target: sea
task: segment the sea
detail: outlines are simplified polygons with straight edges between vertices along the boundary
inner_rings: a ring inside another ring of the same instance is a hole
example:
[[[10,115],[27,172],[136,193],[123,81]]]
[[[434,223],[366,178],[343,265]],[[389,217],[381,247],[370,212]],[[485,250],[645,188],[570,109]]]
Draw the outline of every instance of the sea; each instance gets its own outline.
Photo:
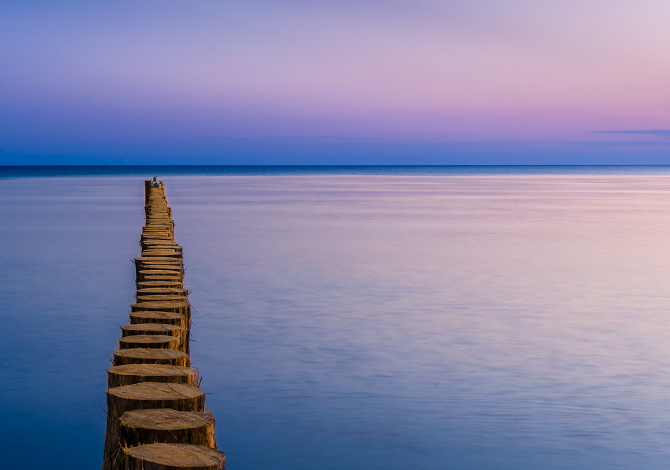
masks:
[[[185,283],[193,309],[191,358],[201,375],[207,406],[216,418],[216,440],[232,470],[302,469],[666,469],[670,461],[670,167],[312,167],[0,167],[0,468],[67,470],[100,468],[104,441],[106,372],[134,297],[134,265],[143,219],[143,181],[155,176],[164,181],[185,263]]]

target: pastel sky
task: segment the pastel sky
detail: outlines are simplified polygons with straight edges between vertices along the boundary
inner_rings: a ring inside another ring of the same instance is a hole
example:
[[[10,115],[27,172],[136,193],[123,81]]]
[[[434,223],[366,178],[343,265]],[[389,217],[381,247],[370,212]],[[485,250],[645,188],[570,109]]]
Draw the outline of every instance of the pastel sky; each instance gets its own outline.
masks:
[[[257,164],[262,163],[403,163],[407,164],[568,163],[670,163],[670,3],[666,0],[453,0],[328,0],[144,1],[136,2],[23,2],[0,2],[0,164],[125,163]]]

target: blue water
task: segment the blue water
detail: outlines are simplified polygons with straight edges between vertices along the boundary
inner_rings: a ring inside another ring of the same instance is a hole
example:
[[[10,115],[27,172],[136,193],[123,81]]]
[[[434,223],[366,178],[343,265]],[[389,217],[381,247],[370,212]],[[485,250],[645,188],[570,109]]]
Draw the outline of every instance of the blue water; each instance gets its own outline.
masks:
[[[219,175],[402,175],[406,176],[467,175],[575,175],[634,174],[647,175],[670,174],[670,166],[664,165],[488,165],[450,165],[446,166],[428,165],[241,165],[227,166],[205,165],[129,166],[118,165],[110,166],[101,165],[91,166],[64,166],[0,166],[0,178],[90,176],[88,177],[107,176],[186,175],[210,176]]]
[[[508,469],[666,468],[670,457],[670,293],[670,176],[665,168],[525,169],[496,170],[305,170],[267,169],[169,172],[135,169],[123,173],[41,169],[0,178],[0,296],[2,300],[0,344],[0,452],[2,468],[98,468],[102,455],[106,370],[134,295],[134,265],[143,218],[142,180],[156,173],[164,179],[186,265],[186,282],[194,308],[192,360],[200,370],[208,406],[217,417],[217,442],[235,469],[409,468]]]

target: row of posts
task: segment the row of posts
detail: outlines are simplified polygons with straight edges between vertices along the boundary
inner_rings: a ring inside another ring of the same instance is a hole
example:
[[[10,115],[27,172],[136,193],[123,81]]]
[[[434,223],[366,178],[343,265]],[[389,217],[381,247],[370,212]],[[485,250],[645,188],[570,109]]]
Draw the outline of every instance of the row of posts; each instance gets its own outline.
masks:
[[[184,271],[182,248],[175,241],[171,207],[167,203],[163,183],[155,180],[145,182],[145,208],[146,222],[140,238],[141,256],[135,259],[136,273],[136,302],[131,305],[128,324],[121,327],[119,346],[112,359],[113,365],[108,371],[107,408],[107,423],[102,470],[222,470],[225,465],[225,454],[217,449],[215,439],[215,421],[213,415],[205,409],[205,393],[200,389],[198,370],[192,367],[190,356],[191,307],[183,285]]]

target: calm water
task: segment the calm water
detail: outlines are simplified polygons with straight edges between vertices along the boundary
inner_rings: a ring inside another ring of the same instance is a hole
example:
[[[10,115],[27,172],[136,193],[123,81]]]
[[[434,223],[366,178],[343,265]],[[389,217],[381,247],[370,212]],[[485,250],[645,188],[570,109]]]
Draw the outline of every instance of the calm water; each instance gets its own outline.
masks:
[[[652,171],[595,173],[572,174],[373,175],[359,174],[171,175],[164,177],[180,243],[184,246],[187,285],[194,308],[192,359],[201,372],[208,405],[217,418],[217,439],[233,469],[368,469],[372,468],[457,469],[662,469],[670,459],[670,174]],[[142,176],[57,177],[0,179],[0,321],[0,456],[2,468],[51,469],[99,468],[102,455],[106,368],[133,298],[134,265],[143,217]]]

